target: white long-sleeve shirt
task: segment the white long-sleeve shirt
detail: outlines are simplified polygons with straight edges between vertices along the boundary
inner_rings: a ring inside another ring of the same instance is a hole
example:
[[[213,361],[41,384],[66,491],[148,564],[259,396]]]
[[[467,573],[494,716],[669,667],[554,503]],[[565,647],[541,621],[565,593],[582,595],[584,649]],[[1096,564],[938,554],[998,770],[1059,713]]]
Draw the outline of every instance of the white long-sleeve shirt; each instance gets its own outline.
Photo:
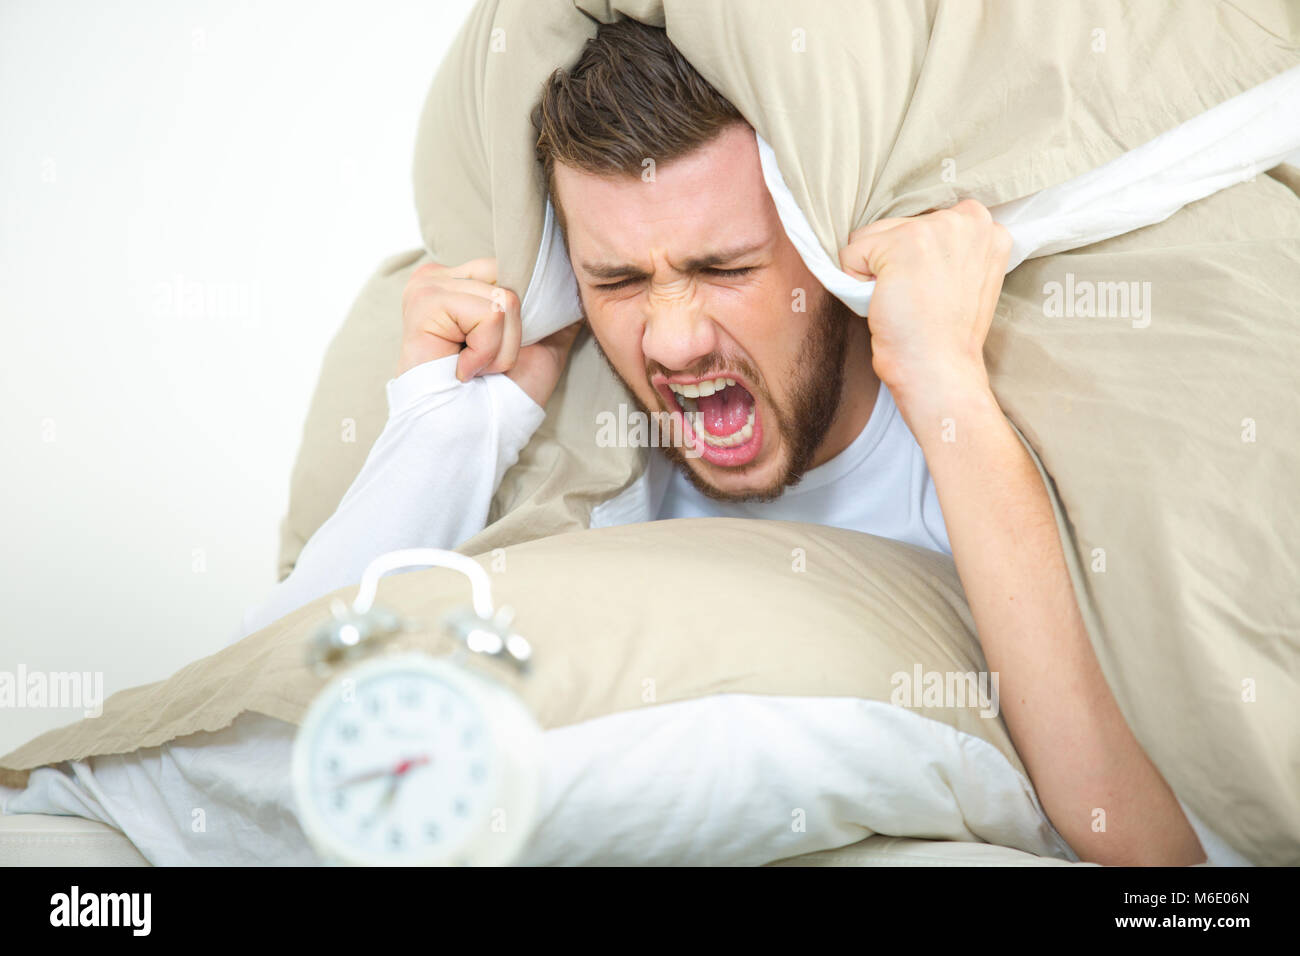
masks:
[[[245,612],[236,641],[323,594],[359,581],[367,565],[380,554],[409,547],[451,548],[485,528],[494,491],[544,418],[544,411],[505,374],[489,374],[461,383],[455,376],[456,354],[414,367],[386,384],[389,420],[335,512],[305,544],[292,573],[275,587],[264,603]]]
[[[490,502],[500,482],[544,418],[544,411],[505,374],[489,374],[461,384],[455,377],[456,355],[412,368],[387,384],[389,419],[359,474],[334,513],[305,546],[291,575],[274,589],[266,602],[246,613],[237,640],[319,596],[358,581],[371,560],[388,551],[416,547],[453,547],[485,528]],[[840,454],[812,470],[774,502],[724,503],[705,497],[656,449],[651,449],[649,467],[632,488],[594,509],[592,527],[668,518],[720,516],[798,521],[857,530],[951,553],[934,485],[922,452],[882,382],[870,420],[855,440]]]

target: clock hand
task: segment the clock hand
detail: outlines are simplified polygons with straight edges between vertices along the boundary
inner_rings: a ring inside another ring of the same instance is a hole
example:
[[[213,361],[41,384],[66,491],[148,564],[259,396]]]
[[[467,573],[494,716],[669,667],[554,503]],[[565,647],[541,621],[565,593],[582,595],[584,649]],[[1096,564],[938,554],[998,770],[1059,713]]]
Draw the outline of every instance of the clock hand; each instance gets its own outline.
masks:
[[[405,759],[389,772],[388,784],[377,807],[362,823],[363,829],[369,829],[391,804],[399,784],[407,773],[414,767],[428,764],[431,758],[426,754],[419,757]]]
[[[415,767],[429,764],[433,761],[430,755],[425,754],[416,757],[404,759],[393,767],[379,769],[365,772],[349,777],[337,782],[333,785],[336,790],[352,786],[356,784],[384,777],[399,778]]]
[[[379,803],[376,807],[362,822],[362,828],[368,830],[379,818],[391,803],[394,794],[400,777],[394,775],[389,777],[389,782]]]

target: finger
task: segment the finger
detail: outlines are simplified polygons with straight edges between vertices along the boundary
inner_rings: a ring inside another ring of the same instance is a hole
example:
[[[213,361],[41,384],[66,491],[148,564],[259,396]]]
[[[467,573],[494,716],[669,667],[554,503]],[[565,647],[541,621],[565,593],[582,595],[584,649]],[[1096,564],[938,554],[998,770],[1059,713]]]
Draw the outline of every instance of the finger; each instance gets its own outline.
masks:
[[[960,201],[951,207],[952,211],[959,213],[981,223],[988,223],[993,219],[988,208],[976,199],[968,198]]]
[[[505,330],[505,313],[495,310],[491,301],[476,296],[463,296],[449,303],[448,313],[463,335],[464,348],[460,352],[457,364],[457,378],[461,381],[468,381],[493,362],[500,350]]]
[[[452,294],[471,294],[490,301],[500,288],[488,282],[466,277],[457,279],[445,273],[428,278],[408,283],[403,294],[404,300],[426,293],[442,296]]]
[[[852,243],[839,251],[839,261],[841,270],[852,277],[862,280],[867,280],[875,277],[869,271],[867,265],[867,252],[872,246],[871,237],[859,235]]]
[[[870,252],[879,248],[881,238],[896,229],[914,222],[917,217],[896,217],[876,221],[868,226],[854,232],[851,236],[849,245],[841,249],[839,257],[842,270],[853,277],[865,281],[876,279],[877,270],[869,267]]]
[[[493,309],[503,316],[503,332],[498,353],[495,360],[486,367],[485,372],[505,372],[514,366],[519,353],[522,335],[521,304],[518,298],[512,291],[498,287],[493,291],[492,302]]]
[[[426,261],[413,270],[407,284],[407,288],[465,280],[472,280],[492,285],[496,280],[496,260],[491,258],[481,258],[454,266],[447,266],[434,261]]]
[[[879,273],[884,257],[885,250],[892,246],[897,237],[893,231],[904,223],[900,223],[895,226],[877,233],[860,237],[851,245],[840,251],[840,262],[842,270],[851,276],[865,281],[875,279]]]
[[[404,306],[404,328],[412,335],[427,333],[458,343],[463,342],[470,328],[482,320],[492,307],[491,301],[481,295],[439,290],[413,290]]]
[[[852,232],[849,237],[850,246],[856,239],[884,232],[910,221],[913,217],[890,217],[877,220]]]
[[[430,260],[423,263],[413,270],[411,276],[411,280],[421,280],[435,276],[446,271],[448,267],[435,261]]]
[[[471,260],[449,269],[445,274],[446,278],[475,280],[492,285],[497,282],[497,262],[495,258],[486,257]]]

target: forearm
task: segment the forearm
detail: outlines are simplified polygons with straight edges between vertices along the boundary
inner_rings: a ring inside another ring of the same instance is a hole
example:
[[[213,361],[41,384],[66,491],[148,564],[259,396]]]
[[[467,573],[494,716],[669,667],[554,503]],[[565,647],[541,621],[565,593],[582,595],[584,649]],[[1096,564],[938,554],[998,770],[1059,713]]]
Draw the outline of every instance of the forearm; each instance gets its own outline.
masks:
[[[272,591],[265,603],[246,613],[238,637],[255,631],[323,594],[358,581],[367,564],[381,553],[412,547],[453,547],[485,527],[491,500],[505,470],[513,463],[544,415],[541,409],[502,375],[484,376],[462,384],[454,379],[455,356],[411,369],[389,385],[390,418],[362,468],[336,510],[305,545],[292,574]]]
[[[1010,733],[1052,823],[1084,860],[1114,864],[1194,864],[1205,856],[1173,793],[1131,732],[1102,674],[1074,596],[1048,494],[1031,459],[988,390],[981,384],[926,398],[903,412],[922,447],[936,487],[955,561],[990,669],[999,674],[1001,707]],[[1105,830],[1094,829],[1099,811],[1104,811]]]

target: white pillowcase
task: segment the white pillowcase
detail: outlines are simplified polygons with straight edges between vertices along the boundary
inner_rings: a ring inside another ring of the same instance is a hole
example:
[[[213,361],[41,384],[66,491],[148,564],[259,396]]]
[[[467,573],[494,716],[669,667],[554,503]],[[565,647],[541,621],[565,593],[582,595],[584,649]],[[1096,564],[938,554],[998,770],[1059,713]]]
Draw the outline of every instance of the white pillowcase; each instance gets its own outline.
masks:
[[[1271,169],[1300,152],[1300,70],[1299,66],[1230,99],[1104,165],[1064,183],[992,209],[994,219],[1007,227],[1014,239],[1008,272],[1026,259],[1081,247],[1164,220],[1183,206]],[[541,249],[522,304],[523,344],[530,344],[574,322],[582,315],[577,285],[551,204],[548,198]],[[785,183],[771,146],[756,132],[762,171],[782,222],[800,256],[819,282],[860,316],[866,316],[875,283],[861,281],[842,272],[821,247],[807,219]]]
[[[990,743],[902,708],[862,699],[721,694],[618,713],[545,732],[545,779],[536,830],[521,863],[535,865],[752,865],[857,842],[873,833],[964,841],[983,840],[1040,855],[1077,859],[1045,818],[1028,781]],[[247,712],[226,729],[184,737],[164,746],[34,770],[27,790],[10,799],[6,811],[70,814],[98,820],[121,829],[147,859],[158,865],[308,865],[317,861],[294,817],[289,771],[295,725]],[[204,810],[205,830],[195,834],[191,825],[195,808]]]

